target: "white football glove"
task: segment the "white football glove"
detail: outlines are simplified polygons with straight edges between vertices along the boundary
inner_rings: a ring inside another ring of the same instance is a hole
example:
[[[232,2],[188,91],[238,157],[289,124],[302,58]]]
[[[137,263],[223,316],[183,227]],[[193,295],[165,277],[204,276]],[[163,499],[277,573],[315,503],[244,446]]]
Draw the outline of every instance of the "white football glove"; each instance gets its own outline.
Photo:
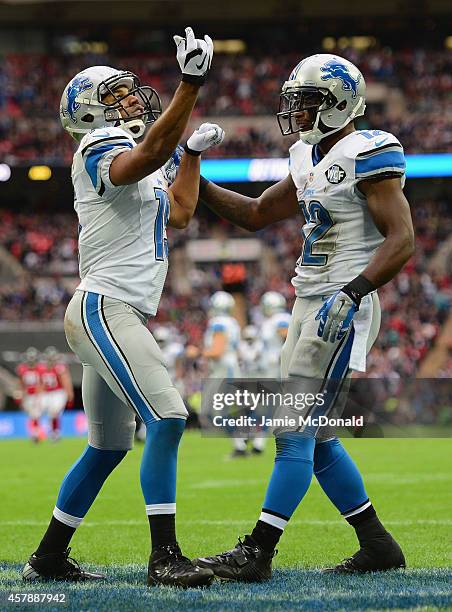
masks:
[[[317,335],[325,341],[334,342],[341,339],[349,330],[352,324],[354,314],[358,311],[358,307],[352,298],[342,291],[338,291],[325,301],[314,320],[320,320]]]
[[[213,40],[207,35],[204,36],[204,40],[196,39],[192,28],[188,26],[185,30],[186,38],[174,34],[173,38],[177,47],[177,59],[182,72],[182,80],[197,85],[203,85],[210,68],[213,54]]]
[[[211,123],[203,123],[198,129],[193,132],[193,134],[189,137],[185,146],[185,150],[190,154],[197,155],[213,146],[220,144],[224,140],[225,132],[219,125]]]

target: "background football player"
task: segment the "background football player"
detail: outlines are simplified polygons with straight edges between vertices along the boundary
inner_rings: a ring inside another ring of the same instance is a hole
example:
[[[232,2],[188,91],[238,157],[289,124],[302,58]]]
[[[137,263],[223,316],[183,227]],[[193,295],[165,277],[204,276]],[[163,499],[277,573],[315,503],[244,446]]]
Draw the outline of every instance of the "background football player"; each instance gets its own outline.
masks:
[[[23,362],[18,365],[16,371],[19,378],[20,384],[21,397],[20,402],[23,409],[29,417],[28,427],[31,438],[34,442],[38,442],[44,435],[40,425],[40,418],[43,412],[42,397],[43,387],[38,364],[39,360],[39,351],[34,347],[30,347],[25,351]]]
[[[255,198],[246,197],[202,180],[201,197],[213,211],[239,226],[254,231],[301,212],[304,218],[303,233],[304,240],[293,283],[297,296],[287,337],[282,354],[281,376],[311,387],[314,381],[345,381],[352,370],[365,371],[367,353],[376,339],[380,324],[380,309],[376,289],[392,279],[413,254],[414,237],[409,205],[403,193],[405,162],[402,146],[392,134],[379,131],[356,131],[353,120],[365,111],[365,81],[357,67],[343,58],[328,54],[319,54],[304,59],[295,68],[282,88],[278,120],[283,134],[300,133],[300,140],[290,148],[290,175]],[[399,546],[380,522],[366,492],[360,473],[340,441],[327,430],[276,430],[276,459],[260,517],[250,536],[224,555],[198,560],[199,566],[212,568],[219,577],[247,581],[260,580],[270,577],[274,549],[287,523],[308,489],[313,473],[326,494],[356,532],[361,548],[352,556],[330,570],[337,572],[365,572],[405,567],[405,559]]]
[[[286,310],[286,301],[283,295],[274,291],[268,291],[261,298],[260,305],[264,318],[261,331],[263,346],[261,361],[262,377],[269,378],[279,379],[281,371],[280,363],[282,347],[286,339],[290,321],[290,315]]]
[[[239,378],[241,375],[238,354],[238,350],[240,339],[240,327],[236,318],[232,315],[235,305],[235,301],[232,295],[224,291],[219,291],[211,296],[209,304],[209,317],[204,337],[204,349],[202,355],[206,361],[209,378],[218,380],[234,378]],[[231,431],[234,448],[232,457],[246,456],[246,439],[238,436],[234,436],[234,431]]]
[[[239,345],[239,355],[243,378],[254,378],[258,379],[265,376],[262,367],[264,348],[264,343],[260,335],[257,327],[253,325],[246,325],[242,331],[242,338]],[[261,454],[264,450],[267,438],[260,436],[254,429],[246,441],[251,444],[251,453],[256,454]]]
[[[55,347],[50,346],[45,349],[43,356],[43,360],[39,365],[39,371],[43,387],[43,392],[42,401],[43,411],[47,413],[51,422],[50,436],[55,441],[59,439],[61,431],[61,415],[67,404],[72,404],[74,399],[74,394],[72,382],[69,370],[61,359]]]
[[[103,66],[90,68],[76,75],[65,88],[61,101],[61,120],[64,128],[80,142],[73,161],[72,175],[79,226],[79,262],[81,281],[66,311],[65,330],[68,343],[83,364],[82,396],[88,420],[88,447],[63,480],[50,524],[37,550],[30,558],[23,571],[24,580],[50,578],[70,580],[99,579],[101,575],[84,571],[68,560],[68,543],[109,475],[132,447],[135,427],[134,413],[138,413],[147,427],[140,477],[151,534],[152,549],[148,569],[148,585],[198,586],[210,584],[214,576],[211,571],[195,567],[181,552],[176,540],[175,510],[177,452],[187,413],[183,401],[168,375],[160,349],[146,326],[149,317],[156,313],[167,272],[168,260],[167,223],[176,228],[185,228],[192,216],[198,199],[200,153],[220,141],[225,135],[219,126],[205,123],[188,139],[176,178],[170,186],[163,167],[173,155],[185,129],[212,60],[213,46],[211,38],[196,39],[191,28],[186,28],[186,37],[174,36],[182,79],[166,111],[162,115],[158,94],[152,87],[142,86],[135,74]],[[137,145],[134,140],[144,135],[143,140]]]

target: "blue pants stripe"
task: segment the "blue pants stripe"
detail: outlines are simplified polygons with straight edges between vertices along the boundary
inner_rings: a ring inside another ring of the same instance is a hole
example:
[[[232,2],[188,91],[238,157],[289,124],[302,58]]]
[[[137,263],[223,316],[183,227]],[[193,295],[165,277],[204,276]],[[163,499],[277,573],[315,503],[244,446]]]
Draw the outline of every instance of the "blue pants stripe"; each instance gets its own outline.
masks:
[[[154,412],[137,387],[121,356],[117,351],[107,334],[104,328],[100,317],[101,297],[99,294],[88,292],[85,299],[86,309],[85,320],[92,338],[95,342],[97,347],[109,369],[131,404],[135,409],[143,420],[148,423],[157,420]],[[150,422],[149,415],[150,411],[152,414],[152,418]]]

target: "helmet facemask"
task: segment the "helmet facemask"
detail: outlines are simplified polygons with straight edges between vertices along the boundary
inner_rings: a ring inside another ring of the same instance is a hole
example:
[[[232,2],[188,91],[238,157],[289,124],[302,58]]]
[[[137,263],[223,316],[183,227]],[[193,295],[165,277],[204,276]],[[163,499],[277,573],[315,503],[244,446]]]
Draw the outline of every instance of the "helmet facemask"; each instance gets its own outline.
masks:
[[[120,126],[131,134],[133,138],[138,138],[143,135],[146,125],[154,122],[162,114],[162,108],[159,96],[155,89],[149,86],[142,86],[138,77],[134,74],[130,72],[122,72],[103,81],[98,85],[97,92],[97,98],[105,107],[104,113],[105,121],[116,126]],[[143,112],[131,115],[121,102],[131,95],[136,96],[143,107]],[[115,90],[122,85],[126,86],[128,90],[125,94],[119,95]],[[102,100],[108,95],[112,96],[115,101],[106,105]]]
[[[327,111],[333,108],[338,102],[335,96],[327,89],[320,89],[316,87],[307,87],[293,86],[291,87],[284,87],[280,95],[280,104],[277,116],[278,123],[282,134],[285,135],[300,133],[300,138],[303,138],[302,134],[310,135],[314,130],[322,132],[325,131],[325,135],[331,130],[321,123],[320,119],[322,111]],[[310,120],[301,122],[297,122],[297,113],[308,111]]]

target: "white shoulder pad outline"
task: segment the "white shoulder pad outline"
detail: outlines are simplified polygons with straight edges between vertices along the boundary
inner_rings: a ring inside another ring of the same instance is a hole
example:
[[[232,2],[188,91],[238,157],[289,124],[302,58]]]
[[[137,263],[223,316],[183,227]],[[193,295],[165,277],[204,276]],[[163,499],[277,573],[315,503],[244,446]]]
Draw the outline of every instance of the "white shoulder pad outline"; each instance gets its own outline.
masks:
[[[103,196],[107,187],[112,188],[116,187],[111,181],[109,175],[109,168],[111,163],[116,156],[125,151],[132,149],[136,145],[131,136],[121,128],[110,127],[108,128],[99,128],[91,132],[84,137],[81,142],[77,152],[81,156],[84,167],[98,195]]]
[[[390,176],[402,176],[405,174],[406,164],[403,148],[400,142],[393,134],[379,130],[375,130],[369,131],[364,130],[353,133],[345,144],[344,151],[345,156],[354,161],[355,178],[361,180],[384,174]]]

